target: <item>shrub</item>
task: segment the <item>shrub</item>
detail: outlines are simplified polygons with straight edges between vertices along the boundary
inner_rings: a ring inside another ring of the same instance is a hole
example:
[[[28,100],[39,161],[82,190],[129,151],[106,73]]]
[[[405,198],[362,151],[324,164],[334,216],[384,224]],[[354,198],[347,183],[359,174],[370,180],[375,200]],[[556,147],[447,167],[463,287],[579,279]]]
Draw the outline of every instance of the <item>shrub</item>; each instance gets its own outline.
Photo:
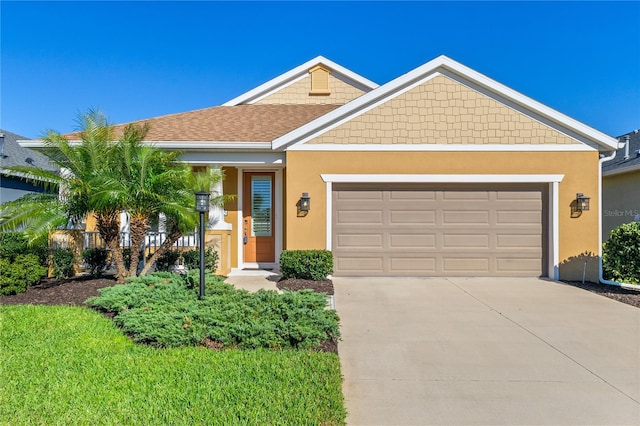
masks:
[[[11,263],[18,255],[25,254],[33,254],[37,256],[39,260],[39,264],[43,266],[47,265],[48,257],[48,248],[46,240],[29,246],[27,239],[22,232],[5,232],[0,234],[0,258],[8,259]]]
[[[170,271],[171,267],[175,265],[180,256],[178,252],[173,250],[169,250],[163,254],[156,260],[155,267],[157,271]],[[148,259],[152,257],[152,253],[150,253]]]
[[[182,253],[182,257],[184,266],[188,269],[199,269],[200,258],[200,254],[199,250],[190,250]],[[205,270],[209,271],[213,273],[217,270],[219,257],[218,253],[211,247],[207,247],[205,250]]]
[[[101,276],[103,271],[107,268],[108,264],[108,250],[100,248],[90,248],[83,250],[82,256],[83,254],[83,260],[89,267],[90,274],[97,277]]]
[[[189,286],[189,278],[165,272],[130,279],[128,284],[115,286],[99,290],[101,295],[87,300],[88,305],[116,313],[113,321],[136,341],[158,347],[171,347],[209,345],[216,347],[250,349],[262,347],[274,349],[295,348],[305,349],[318,347],[322,341],[339,338],[338,318],[335,311],[325,309],[327,301],[325,296],[308,290],[281,294],[274,291],[261,290],[255,293],[237,289],[223,282],[222,278],[210,274],[206,275],[206,297],[198,301],[198,292]],[[191,272],[191,282],[197,273]]]
[[[31,254],[21,254],[16,256],[12,263],[6,258],[0,258],[0,295],[16,294],[24,292],[28,286],[37,284],[42,277],[47,274],[47,268],[40,266],[40,262],[38,256]]]
[[[72,277],[74,274],[74,265],[75,261],[74,256],[72,251],[68,249],[60,248],[53,250],[51,262],[52,262],[53,275],[59,279],[64,279]]]
[[[603,271],[606,278],[618,281],[635,284],[640,283],[640,222],[631,222],[620,226],[612,231],[609,238],[603,245]]]
[[[281,253],[280,260],[280,272],[284,278],[309,279],[317,281],[326,279],[327,276],[333,272],[333,260],[332,253],[327,250],[286,250]]]

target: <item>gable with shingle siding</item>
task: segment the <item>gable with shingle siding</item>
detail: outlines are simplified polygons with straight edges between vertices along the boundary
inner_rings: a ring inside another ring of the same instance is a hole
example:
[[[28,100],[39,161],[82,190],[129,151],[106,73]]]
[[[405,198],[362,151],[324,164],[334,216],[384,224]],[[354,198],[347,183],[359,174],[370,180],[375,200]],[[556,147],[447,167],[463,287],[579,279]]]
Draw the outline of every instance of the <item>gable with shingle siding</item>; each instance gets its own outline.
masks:
[[[463,85],[444,75],[439,75],[409,90],[323,134],[307,142],[307,144],[579,144],[575,140],[535,120],[496,101],[488,96]]]

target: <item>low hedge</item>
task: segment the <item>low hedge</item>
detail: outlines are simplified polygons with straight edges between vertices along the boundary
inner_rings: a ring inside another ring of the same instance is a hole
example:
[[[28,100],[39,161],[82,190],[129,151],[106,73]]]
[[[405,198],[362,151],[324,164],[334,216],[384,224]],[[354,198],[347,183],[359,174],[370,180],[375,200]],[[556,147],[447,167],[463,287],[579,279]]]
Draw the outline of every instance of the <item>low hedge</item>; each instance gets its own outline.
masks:
[[[603,272],[606,279],[627,283],[636,284],[640,283],[640,222],[630,222],[622,225],[611,231],[609,239],[603,244]]]
[[[327,250],[284,250],[280,256],[280,271],[283,278],[307,279],[317,281],[323,280],[333,272],[333,257],[331,252]]]
[[[12,262],[7,258],[0,258],[0,295],[5,295],[16,294],[24,292],[28,286],[37,284],[42,277],[47,274],[47,268],[40,265],[40,261],[37,255],[31,254],[22,254],[16,256]]]
[[[61,248],[53,250],[51,258],[51,263],[54,276],[58,279],[65,279],[74,276],[74,266],[75,260],[73,252],[69,249]]]

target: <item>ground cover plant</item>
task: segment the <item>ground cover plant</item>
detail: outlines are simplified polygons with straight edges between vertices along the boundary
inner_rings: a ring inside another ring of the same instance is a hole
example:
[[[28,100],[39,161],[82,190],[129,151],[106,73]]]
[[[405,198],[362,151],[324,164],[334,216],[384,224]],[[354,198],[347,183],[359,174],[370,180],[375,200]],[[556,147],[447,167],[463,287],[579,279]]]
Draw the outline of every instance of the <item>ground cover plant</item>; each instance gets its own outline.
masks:
[[[339,338],[338,318],[335,311],[325,309],[327,304],[326,296],[309,290],[305,291],[278,293],[274,291],[263,290],[253,293],[235,288],[225,283],[221,277],[206,275],[206,298],[198,300],[195,284],[199,274],[195,271],[189,275],[183,276],[171,273],[158,273],[131,279],[127,284],[110,287],[99,290],[101,295],[87,300],[88,305],[115,314],[113,321],[137,342],[157,347],[207,346],[215,348],[229,348],[252,349],[258,348],[285,349],[289,348],[304,349],[319,348],[326,340],[333,341]]]
[[[275,351],[263,349],[247,351],[214,351],[199,347],[160,350],[135,344],[110,321],[99,313],[82,307],[19,305],[0,305],[0,424],[93,424],[97,425],[150,424],[318,424],[328,425],[344,424],[345,414],[342,397],[339,360],[335,354],[312,351]]]

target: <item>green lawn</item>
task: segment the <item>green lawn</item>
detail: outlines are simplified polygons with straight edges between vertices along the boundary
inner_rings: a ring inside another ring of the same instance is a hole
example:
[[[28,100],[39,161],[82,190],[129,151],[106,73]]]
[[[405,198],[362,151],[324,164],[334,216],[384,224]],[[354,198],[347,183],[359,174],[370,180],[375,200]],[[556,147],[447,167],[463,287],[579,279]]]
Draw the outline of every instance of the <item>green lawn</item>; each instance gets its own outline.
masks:
[[[325,425],[344,424],[345,414],[342,395],[339,359],[335,354],[308,351],[232,350],[216,352],[202,348],[158,349],[136,345],[108,320],[99,314],[86,308],[50,306],[14,306],[0,305],[0,424],[12,425],[35,424],[59,425],[76,424],[140,424],[203,425],[236,424],[321,424]]]

